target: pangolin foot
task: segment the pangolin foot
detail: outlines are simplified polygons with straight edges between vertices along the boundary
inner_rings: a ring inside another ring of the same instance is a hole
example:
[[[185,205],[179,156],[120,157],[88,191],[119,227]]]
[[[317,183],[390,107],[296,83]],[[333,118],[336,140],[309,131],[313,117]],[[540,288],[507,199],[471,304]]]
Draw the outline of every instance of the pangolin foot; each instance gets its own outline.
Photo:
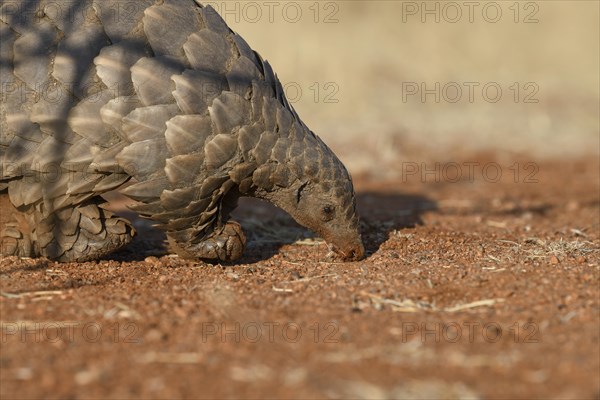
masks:
[[[173,238],[169,237],[169,244],[171,249],[183,258],[194,259],[202,259],[215,261],[228,262],[234,261],[242,256],[246,243],[246,239],[240,224],[234,221],[229,221],[223,226],[214,230],[214,232],[199,243],[184,243],[176,242]]]

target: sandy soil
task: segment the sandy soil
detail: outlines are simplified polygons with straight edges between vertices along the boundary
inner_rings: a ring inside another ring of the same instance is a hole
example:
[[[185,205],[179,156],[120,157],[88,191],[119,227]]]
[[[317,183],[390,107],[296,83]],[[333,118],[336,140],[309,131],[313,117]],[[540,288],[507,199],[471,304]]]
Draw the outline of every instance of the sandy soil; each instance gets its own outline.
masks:
[[[65,398],[269,397],[336,398],[503,398],[596,398],[600,397],[599,290],[600,235],[598,159],[530,163],[526,158],[502,162],[488,154],[468,159],[483,166],[495,161],[503,173],[497,183],[492,169],[463,172],[457,180],[450,164],[438,165],[438,173],[420,174],[436,167],[398,165],[398,178],[383,181],[364,174],[355,178],[368,258],[356,263],[327,263],[325,245],[282,213],[263,203],[245,201],[237,212],[250,240],[245,257],[238,265],[224,266],[190,262],[164,254],[160,235],[149,230],[145,221],[135,221],[140,234],[134,243],[108,260],[79,264],[59,264],[43,260],[6,258],[0,261],[1,318],[0,391],[2,398],[60,397]]]

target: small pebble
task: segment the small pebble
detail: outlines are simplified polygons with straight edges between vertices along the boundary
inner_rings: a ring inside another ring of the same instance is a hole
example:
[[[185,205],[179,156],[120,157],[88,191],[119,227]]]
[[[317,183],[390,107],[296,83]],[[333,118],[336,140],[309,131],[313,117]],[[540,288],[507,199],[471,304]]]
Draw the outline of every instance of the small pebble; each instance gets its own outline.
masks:
[[[16,371],[15,376],[17,380],[29,380],[33,378],[33,372],[31,368],[25,368],[18,368]]]
[[[550,259],[550,263],[555,265],[558,264],[559,264],[560,260],[555,256],[551,256]]]
[[[100,375],[99,371],[95,370],[85,370],[79,372],[75,374],[75,383],[78,385],[82,386],[87,385],[95,381],[97,381]]]
[[[566,207],[567,211],[575,211],[579,209],[580,207],[580,206],[579,202],[578,202],[574,200],[568,202]]]
[[[144,336],[144,341],[149,343],[156,342],[160,341],[163,337],[163,335],[160,330],[153,328],[148,331]]]
[[[229,272],[228,274],[227,272],[227,277],[233,280],[234,281],[238,281],[239,279],[239,275],[236,273]]]

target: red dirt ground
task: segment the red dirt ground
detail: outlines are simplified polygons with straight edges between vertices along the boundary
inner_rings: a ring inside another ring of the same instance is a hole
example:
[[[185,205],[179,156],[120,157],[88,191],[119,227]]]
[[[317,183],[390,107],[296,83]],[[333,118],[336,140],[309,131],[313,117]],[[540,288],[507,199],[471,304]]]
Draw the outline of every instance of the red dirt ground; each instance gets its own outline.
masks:
[[[384,181],[365,175],[355,179],[368,258],[356,263],[328,263],[326,246],[280,211],[256,201],[244,201],[237,213],[250,241],[243,260],[232,266],[209,265],[165,255],[160,234],[149,230],[145,221],[135,221],[140,234],[132,244],[108,260],[78,264],[60,264],[44,260],[6,258],[0,261],[0,310],[1,314],[0,391],[1,398],[267,398],[509,398],[600,398],[599,304],[600,190],[597,158],[569,162],[547,161],[531,165],[522,157],[515,177],[514,160],[504,163],[485,155],[474,159],[482,165],[496,160],[504,174],[494,183],[495,171],[476,168],[472,177],[464,171],[458,180],[451,164],[440,165],[440,176],[412,174]]]

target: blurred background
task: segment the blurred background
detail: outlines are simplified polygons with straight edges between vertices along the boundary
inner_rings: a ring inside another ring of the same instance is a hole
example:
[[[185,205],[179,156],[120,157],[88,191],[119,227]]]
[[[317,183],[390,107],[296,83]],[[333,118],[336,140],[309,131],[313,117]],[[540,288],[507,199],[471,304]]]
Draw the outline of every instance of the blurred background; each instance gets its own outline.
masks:
[[[416,160],[421,157],[436,159],[491,150],[509,157],[516,154],[538,158],[597,156],[599,152],[599,85],[599,1],[501,1],[497,2],[395,1],[372,1],[349,1],[243,2],[225,1],[203,2],[213,6],[233,29],[238,32],[264,57],[270,61],[285,87],[288,97],[307,125],[333,147],[353,173],[375,171],[400,159]]]

